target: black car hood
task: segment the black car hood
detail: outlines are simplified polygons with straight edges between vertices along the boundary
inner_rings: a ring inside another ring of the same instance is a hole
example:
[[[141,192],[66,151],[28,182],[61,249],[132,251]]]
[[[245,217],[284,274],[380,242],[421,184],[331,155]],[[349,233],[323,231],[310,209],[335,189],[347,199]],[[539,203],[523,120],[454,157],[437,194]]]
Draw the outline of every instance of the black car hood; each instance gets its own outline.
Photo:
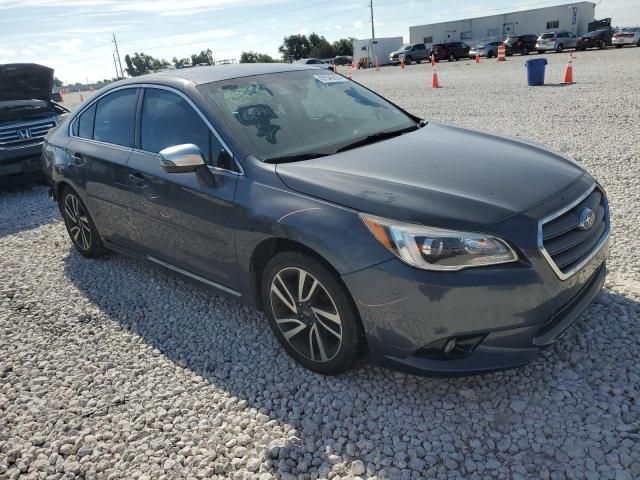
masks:
[[[361,211],[393,219],[436,226],[462,228],[474,228],[496,222],[510,215],[524,211],[561,191],[582,176],[584,170],[575,163],[539,145],[458,127],[430,123],[418,131],[334,155],[311,160],[277,165],[276,172],[289,188],[302,193]]]
[[[35,99],[49,101],[51,96],[53,81],[53,74],[54,70],[44,66],[36,64],[4,64],[0,66],[0,101],[23,100],[31,100]]]

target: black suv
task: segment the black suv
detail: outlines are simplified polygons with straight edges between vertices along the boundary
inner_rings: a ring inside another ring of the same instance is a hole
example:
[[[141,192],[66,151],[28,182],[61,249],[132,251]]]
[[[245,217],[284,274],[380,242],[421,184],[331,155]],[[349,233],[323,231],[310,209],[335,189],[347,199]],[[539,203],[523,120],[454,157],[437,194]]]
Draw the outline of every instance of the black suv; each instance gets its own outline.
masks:
[[[537,35],[528,34],[526,35],[519,35],[509,36],[504,42],[506,49],[506,54],[511,55],[518,53],[525,55],[529,54],[532,51],[536,50]]]
[[[432,48],[432,52],[435,57],[436,61],[447,59],[449,61],[453,61],[462,58],[469,58],[469,54],[470,46],[462,42],[446,42],[448,43],[434,44]]]
[[[66,108],[52,101],[53,70],[45,66],[34,64],[0,64],[0,183],[11,183],[18,179],[25,180],[42,176],[41,156],[43,140],[49,129],[59,124],[62,116],[69,112]]]
[[[612,44],[612,33],[611,29],[603,29],[590,32],[584,35],[577,40],[576,50],[584,50],[588,48],[598,48],[603,49]]]

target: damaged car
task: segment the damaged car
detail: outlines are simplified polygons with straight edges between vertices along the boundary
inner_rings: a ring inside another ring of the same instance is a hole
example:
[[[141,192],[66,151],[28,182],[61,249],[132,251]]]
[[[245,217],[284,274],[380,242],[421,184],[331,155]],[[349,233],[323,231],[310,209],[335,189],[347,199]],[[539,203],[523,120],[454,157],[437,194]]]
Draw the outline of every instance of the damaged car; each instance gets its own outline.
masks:
[[[0,68],[0,184],[13,184],[20,181],[42,178],[41,152],[44,138],[48,131],[60,123],[69,110],[52,99],[53,69],[37,64],[2,64]]]

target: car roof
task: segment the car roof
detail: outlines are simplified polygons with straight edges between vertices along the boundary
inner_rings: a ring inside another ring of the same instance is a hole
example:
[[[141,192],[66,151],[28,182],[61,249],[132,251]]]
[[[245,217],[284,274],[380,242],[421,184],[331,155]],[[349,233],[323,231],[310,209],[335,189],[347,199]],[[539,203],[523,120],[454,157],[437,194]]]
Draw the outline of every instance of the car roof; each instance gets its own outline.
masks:
[[[132,83],[159,82],[172,80],[182,80],[197,85],[243,77],[258,75],[305,70],[318,70],[312,65],[307,65],[303,63],[288,64],[282,63],[247,63],[243,64],[234,64],[210,66],[200,66],[182,69],[168,70],[131,78],[117,84],[121,85],[128,83]]]

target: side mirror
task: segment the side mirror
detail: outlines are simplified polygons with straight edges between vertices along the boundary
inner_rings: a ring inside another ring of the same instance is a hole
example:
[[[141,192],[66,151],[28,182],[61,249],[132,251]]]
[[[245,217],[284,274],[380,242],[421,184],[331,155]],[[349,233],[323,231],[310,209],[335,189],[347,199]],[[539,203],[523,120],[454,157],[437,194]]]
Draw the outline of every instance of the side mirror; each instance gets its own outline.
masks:
[[[200,148],[194,144],[182,144],[163,149],[159,152],[160,164],[167,173],[181,173],[194,172],[199,168],[205,166],[205,162]]]

